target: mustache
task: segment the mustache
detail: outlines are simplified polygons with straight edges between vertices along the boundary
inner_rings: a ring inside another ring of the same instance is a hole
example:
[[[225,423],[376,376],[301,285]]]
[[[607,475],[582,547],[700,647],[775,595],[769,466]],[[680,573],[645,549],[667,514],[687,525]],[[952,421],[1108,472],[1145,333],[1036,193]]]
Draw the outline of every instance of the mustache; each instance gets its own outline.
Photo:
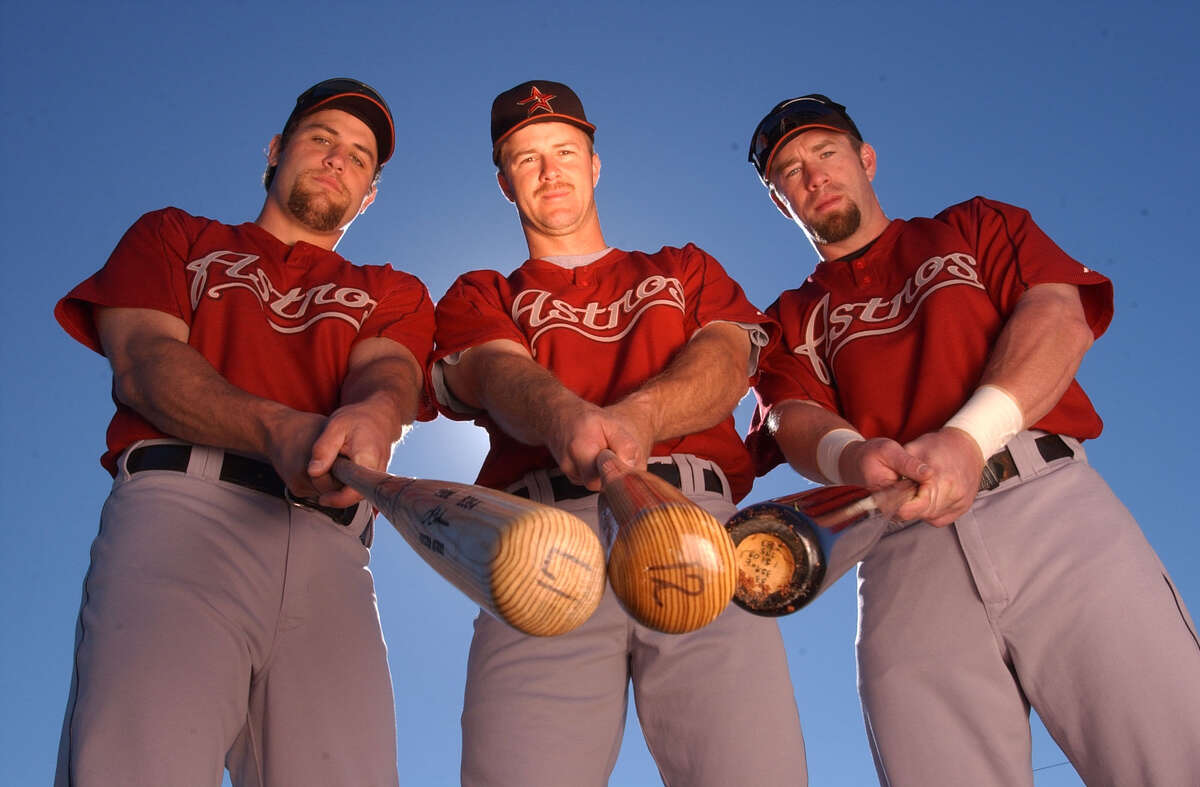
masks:
[[[560,181],[556,181],[544,184],[536,189],[534,193],[535,198],[542,196],[549,191],[565,189],[569,191],[574,191],[575,187],[569,183]]]

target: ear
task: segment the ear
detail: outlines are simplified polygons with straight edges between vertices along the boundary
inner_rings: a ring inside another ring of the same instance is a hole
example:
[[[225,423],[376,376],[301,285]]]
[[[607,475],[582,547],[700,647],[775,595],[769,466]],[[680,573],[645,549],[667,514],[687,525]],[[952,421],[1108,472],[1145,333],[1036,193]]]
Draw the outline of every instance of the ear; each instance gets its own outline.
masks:
[[[872,146],[864,142],[859,152],[862,165],[867,175],[869,181],[873,180],[876,173],[877,163],[876,152]]]
[[[601,161],[598,155],[593,151],[592,159],[593,190],[597,184],[600,175],[601,165]]]
[[[791,212],[789,205],[779,196],[773,186],[769,186],[768,189],[770,197],[780,212],[789,220],[794,220],[795,218]]]
[[[272,137],[269,143],[267,151],[267,160],[269,166],[278,166],[279,158],[282,152],[282,137],[279,133]]]
[[[502,171],[498,170],[496,175],[499,188],[506,199],[511,203],[515,203],[511,185],[505,176]]]
[[[357,215],[360,215],[365,212],[368,207],[375,201],[377,194],[377,187],[372,187],[369,192],[365,195]]]

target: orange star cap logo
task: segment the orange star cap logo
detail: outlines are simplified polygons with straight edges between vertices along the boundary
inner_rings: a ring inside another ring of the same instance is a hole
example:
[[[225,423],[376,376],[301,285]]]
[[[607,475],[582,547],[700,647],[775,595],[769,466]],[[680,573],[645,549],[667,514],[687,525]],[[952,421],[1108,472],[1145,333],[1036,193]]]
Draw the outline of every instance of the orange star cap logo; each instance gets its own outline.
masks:
[[[541,92],[536,86],[532,86],[529,97],[518,101],[518,105],[523,106],[529,105],[527,111],[527,117],[533,116],[535,112],[540,110],[549,113],[553,113],[553,109],[549,102],[557,97],[555,95]]]

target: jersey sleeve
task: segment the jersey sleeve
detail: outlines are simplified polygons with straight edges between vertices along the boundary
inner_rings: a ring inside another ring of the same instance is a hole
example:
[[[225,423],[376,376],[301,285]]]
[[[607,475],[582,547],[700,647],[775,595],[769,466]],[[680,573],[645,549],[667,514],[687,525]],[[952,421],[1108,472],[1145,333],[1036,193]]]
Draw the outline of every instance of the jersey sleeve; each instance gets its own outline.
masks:
[[[711,323],[724,322],[737,324],[747,328],[750,333],[751,355],[748,373],[751,383],[755,382],[761,369],[763,354],[777,344],[780,332],[778,323],[751,303],[740,286],[725,270],[717,260],[692,243],[681,249],[689,272],[687,280],[691,291],[688,295],[689,310],[687,316],[691,335]]]
[[[443,371],[446,363],[457,362],[458,355],[472,348],[491,341],[506,339],[517,343],[529,350],[529,343],[512,318],[506,305],[506,298],[509,288],[507,280],[496,271],[485,270],[469,272],[460,276],[437,303],[435,311],[436,322],[435,345],[428,367],[429,392],[441,413],[454,420],[477,420],[481,415],[455,397],[446,384]]]
[[[760,372],[754,387],[757,403],[745,441],[753,459],[756,475],[763,475],[786,460],[773,437],[765,427],[772,407],[786,400],[804,400],[813,402],[835,413],[839,412],[838,398],[823,360],[812,355],[793,351],[809,344],[804,341],[803,326],[807,325],[809,316],[817,304],[804,290],[784,292],[766,311],[767,316],[778,322],[781,330],[780,339],[769,346],[760,361]]]
[[[1096,338],[1107,329],[1113,315],[1113,285],[1105,276],[1086,267],[1066,254],[1034,221],[1027,210],[981,197],[948,208],[935,218],[953,225],[973,247],[987,293],[1001,314],[1009,315],[1023,293],[1037,284],[1064,283],[1078,286],[1087,321]]]
[[[184,266],[195,232],[192,222],[197,221],[177,209],[167,208],[144,215],[127,230],[102,268],[73,289],[57,303],[54,314],[57,320],[72,337],[97,352],[103,353],[92,314],[95,306],[155,309],[176,316],[190,324],[192,317]]]
[[[461,275],[438,302],[436,308],[436,339],[433,359],[437,361],[451,354],[458,353],[487,342],[502,339],[514,341],[529,349],[528,343],[509,313],[505,300],[509,283],[496,271],[474,271]]]
[[[397,342],[407,348],[422,369],[423,383],[417,418],[422,421],[433,420],[438,414],[432,398],[432,389],[429,382],[428,365],[433,349],[435,326],[434,308],[425,285],[414,276],[387,267],[388,289],[376,308],[364,323],[358,338],[384,337]]]

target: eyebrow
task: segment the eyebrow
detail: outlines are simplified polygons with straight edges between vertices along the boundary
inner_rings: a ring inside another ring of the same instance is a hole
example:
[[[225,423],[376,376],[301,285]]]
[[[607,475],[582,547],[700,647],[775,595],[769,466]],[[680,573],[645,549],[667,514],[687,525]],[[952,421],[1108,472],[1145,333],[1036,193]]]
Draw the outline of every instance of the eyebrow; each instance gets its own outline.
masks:
[[[561,142],[553,143],[549,146],[553,150],[561,149],[571,147],[577,149],[581,147],[579,142],[572,140]],[[508,154],[509,160],[531,153],[536,153],[538,148],[532,147],[529,147],[521,149],[515,150]]]

